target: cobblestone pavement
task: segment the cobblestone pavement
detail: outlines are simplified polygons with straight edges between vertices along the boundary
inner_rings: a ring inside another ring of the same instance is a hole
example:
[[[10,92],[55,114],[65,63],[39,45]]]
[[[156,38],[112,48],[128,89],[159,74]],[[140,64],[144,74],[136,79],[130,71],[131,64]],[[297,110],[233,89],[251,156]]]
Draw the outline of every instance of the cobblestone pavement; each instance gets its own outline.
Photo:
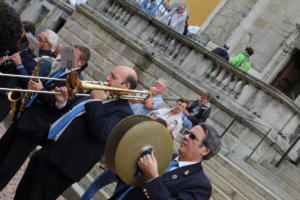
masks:
[[[15,193],[16,188],[25,170],[28,163],[29,159],[27,159],[21,168],[13,178],[10,182],[0,193],[0,200],[13,200]],[[4,124],[0,124],[0,136],[1,138],[4,133],[5,129],[3,125]],[[62,197],[59,197],[58,200],[66,200]]]

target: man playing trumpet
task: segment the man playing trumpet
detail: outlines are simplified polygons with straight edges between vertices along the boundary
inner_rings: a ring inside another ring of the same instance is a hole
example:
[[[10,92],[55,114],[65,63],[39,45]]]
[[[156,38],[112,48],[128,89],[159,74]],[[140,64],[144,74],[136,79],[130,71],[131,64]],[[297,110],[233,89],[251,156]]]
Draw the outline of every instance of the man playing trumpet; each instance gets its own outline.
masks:
[[[80,180],[101,158],[104,152],[105,143],[109,133],[116,124],[123,119],[133,114],[128,102],[128,100],[122,99],[113,100],[107,99],[108,96],[106,92],[101,90],[93,90],[90,97],[75,98],[74,100],[67,102],[67,94],[56,95],[56,106],[61,109],[68,109],[69,111],[54,123],[51,128],[48,135],[48,140],[43,148],[34,154],[17,189],[16,193],[15,200],[22,199],[38,200],[43,199],[54,200],[65,190],[74,183]],[[124,89],[134,89],[137,84],[137,74],[133,69],[123,66],[118,66],[106,78],[109,86]],[[65,92],[67,88],[57,88],[57,91]]]

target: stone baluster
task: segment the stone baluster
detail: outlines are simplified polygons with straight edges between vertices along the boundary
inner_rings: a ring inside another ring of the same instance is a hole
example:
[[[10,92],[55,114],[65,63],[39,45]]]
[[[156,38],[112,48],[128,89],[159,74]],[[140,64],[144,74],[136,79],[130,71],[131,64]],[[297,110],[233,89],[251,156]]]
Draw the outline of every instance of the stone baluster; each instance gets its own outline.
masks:
[[[109,8],[107,13],[108,15],[113,17],[115,12],[117,11],[118,7],[119,6],[115,3],[114,2],[110,8]]]
[[[176,59],[178,57],[180,50],[182,47],[183,46],[182,43],[180,43],[178,42],[175,48],[175,49],[171,55],[170,55],[172,59]]]
[[[122,7],[118,5],[118,9],[117,10],[113,15],[114,20],[116,20],[117,21],[120,17],[121,13],[122,15],[123,9]]]
[[[186,46],[183,46],[181,50],[177,60],[180,65],[184,60],[185,60],[189,53],[190,53],[191,49]]]
[[[163,32],[158,31],[153,40],[153,42],[154,46],[159,48],[159,43],[160,45],[159,41],[161,40],[163,34],[161,33]]]
[[[243,88],[239,97],[237,100],[238,103],[243,106],[247,104],[251,98],[255,93],[257,90],[258,89],[254,87],[254,86],[249,83],[247,84],[243,87]]]
[[[165,47],[164,51],[167,53],[169,53],[170,49],[169,51],[170,45],[170,44],[173,38],[171,36],[167,36],[166,42],[165,43]]]
[[[171,38],[170,42],[168,42],[168,46],[167,51],[168,55],[172,55],[172,54],[175,50],[177,42],[174,38]]]
[[[215,64],[211,73],[210,73],[208,78],[213,82],[215,82],[215,80],[221,69],[220,68],[218,64],[216,64],[216,66]]]
[[[235,74],[233,74],[232,77],[231,82],[230,80],[230,84],[229,82],[227,89],[228,87],[228,92],[231,92],[229,93],[233,92],[237,83],[237,77],[236,79]]]
[[[227,91],[228,91],[228,86],[230,82],[232,79],[233,74],[231,72],[227,71],[225,75],[225,77],[221,83],[221,87]]]
[[[245,81],[243,80],[239,80],[235,86],[233,93],[234,94],[234,98],[238,99],[239,95],[240,95],[242,90],[245,85]]]
[[[156,31],[154,30],[150,35],[147,40],[150,44],[154,44],[154,39],[156,35]]]
[[[168,45],[169,41],[169,36],[166,34],[165,33],[163,43],[161,45],[161,49],[164,53],[168,53],[166,51],[168,47],[169,43]]]
[[[226,70],[224,68],[222,69],[221,70],[221,71],[218,75],[215,80],[216,84],[219,85],[221,84],[222,80],[224,80],[225,74],[226,74]]]
[[[124,9],[122,9],[122,11],[119,16],[119,20],[118,21],[122,24],[126,21],[126,17],[128,13],[128,11]]]
[[[162,50],[164,50],[165,46],[166,38],[166,34],[164,33],[162,33],[161,37],[158,42],[157,46]]]
[[[208,79],[210,78],[210,74],[214,71],[215,65],[215,63],[211,63],[211,66],[210,64],[204,72],[205,77]]]
[[[104,6],[103,11],[104,13],[109,14],[110,13],[112,8],[114,4],[114,3],[110,1]]]
[[[126,12],[124,18],[123,22],[120,23],[123,23],[125,25],[127,25],[131,19],[133,15],[129,12],[127,14]]]

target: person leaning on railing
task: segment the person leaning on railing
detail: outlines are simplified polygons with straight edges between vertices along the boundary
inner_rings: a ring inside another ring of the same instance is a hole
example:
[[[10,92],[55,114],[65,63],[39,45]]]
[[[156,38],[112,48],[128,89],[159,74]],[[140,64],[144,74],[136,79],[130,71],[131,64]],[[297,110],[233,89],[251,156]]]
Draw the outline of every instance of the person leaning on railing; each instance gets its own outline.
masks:
[[[185,4],[180,4],[180,5],[171,10],[169,13],[165,14],[159,18],[159,21],[171,27],[176,31],[181,34],[183,34],[186,22],[186,19],[188,15]]]
[[[143,0],[139,7],[142,11],[154,17],[155,16],[158,9],[158,2],[157,4],[156,0]]]
[[[250,70],[251,66],[251,62],[249,61],[249,57],[254,54],[254,50],[250,47],[246,47],[245,52],[246,53],[241,53],[235,56],[230,62],[230,64],[234,65],[234,66],[239,68],[244,71],[247,72]]]

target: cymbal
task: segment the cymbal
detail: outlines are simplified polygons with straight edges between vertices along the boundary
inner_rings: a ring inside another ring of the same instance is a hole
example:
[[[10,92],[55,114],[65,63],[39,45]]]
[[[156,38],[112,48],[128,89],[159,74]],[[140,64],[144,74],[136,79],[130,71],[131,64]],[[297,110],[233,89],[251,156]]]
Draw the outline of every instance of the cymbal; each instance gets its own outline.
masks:
[[[137,177],[135,176],[138,169],[137,161],[143,152],[149,148],[152,148],[158,162],[158,171],[161,176],[171,161],[173,150],[173,143],[171,133],[161,124],[144,115],[133,115],[121,121],[111,132],[106,143],[105,154],[107,165],[114,173],[118,175],[120,179],[128,185],[135,186],[140,186],[148,180],[146,176]]]

